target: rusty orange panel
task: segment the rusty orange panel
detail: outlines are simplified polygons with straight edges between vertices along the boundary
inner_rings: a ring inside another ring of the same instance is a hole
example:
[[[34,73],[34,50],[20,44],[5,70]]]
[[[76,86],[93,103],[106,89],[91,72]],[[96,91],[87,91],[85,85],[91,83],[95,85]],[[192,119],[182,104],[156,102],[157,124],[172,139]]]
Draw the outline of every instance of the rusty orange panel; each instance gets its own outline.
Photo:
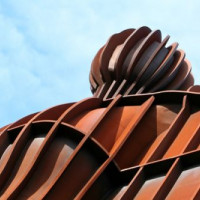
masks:
[[[68,103],[52,107],[40,112],[29,115],[11,124],[0,129],[0,199],[4,200],[8,199],[21,200],[31,199],[35,200],[42,199],[52,200],[83,199],[87,200],[106,199],[125,200],[136,199],[200,199],[200,86],[193,86],[194,79],[191,73],[191,65],[186,58],[183,50],[177,49],[179,43],[174,43],[166,47],[169,36],[162,39],[160,30],[152,30],[147,27],[141,27],[137,29],[128,29],[111,36],[105,45],[97,53],[92,63],[89,77],[93,96],[75,103]]]

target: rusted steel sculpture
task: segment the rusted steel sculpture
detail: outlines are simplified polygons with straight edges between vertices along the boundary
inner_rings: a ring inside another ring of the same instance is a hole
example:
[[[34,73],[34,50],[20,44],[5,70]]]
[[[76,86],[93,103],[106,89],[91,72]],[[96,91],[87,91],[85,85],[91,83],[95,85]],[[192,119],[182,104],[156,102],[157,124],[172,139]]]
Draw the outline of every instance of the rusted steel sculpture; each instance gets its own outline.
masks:
[[[134,29],[129,29],[121,32],[110,37],[106,44],[98,52],[93,60],[90,75],[90,81],[92,90],[95,94],[96,97],[107,98],[115,97],[119,94],[127,95],[136,94],[166,90],[187,90],[193,83],[193,76],[190,74],[191,68],[189,61],[185,59],[185,53],[181,50],[177,50],[178,44],[174,43],[166,48],[165,46],[169,39],[169,35],[162,40],[160,30],[152,31],[147,27],[142,27],[136,30]]]
[[[90,78],[91,86],[94,96],[76,103],[62,104],[28,116],[1,129],[0,140],[0,199],[46,199],[50,200],[83,199],[121,199],[125,200],[134,199],[200,199],[200,86],[193,86],[193,78],[190,72],[191,67],[182,50],[177,50],[177,42],[166,48],[166,43],[169,38],[168,35],[162,42],[160,31],[152,31],[146,27],[142,27],[136,30],[129,29],[112,36],[104,46],[99,50],[92,63]]]

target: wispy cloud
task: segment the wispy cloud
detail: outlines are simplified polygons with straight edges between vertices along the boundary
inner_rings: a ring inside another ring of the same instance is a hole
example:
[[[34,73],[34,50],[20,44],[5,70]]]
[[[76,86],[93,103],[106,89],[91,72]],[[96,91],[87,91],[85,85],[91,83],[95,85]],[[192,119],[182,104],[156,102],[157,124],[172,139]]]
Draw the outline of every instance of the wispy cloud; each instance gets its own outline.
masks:
[[[115,1],[98,1],[90,0],[86,1],[46,0],[41,1],[37,0],[2,0],[0,3],[0,87],[1,94],[0,103],[0,127],[28,114],[56,104],[80,100],[85,97],[90,96],[88,76],[92,59],[96,52],[106,41],[109,36],[114,33],[130,27],[138,27],[143,25],[147,25],[153,29],[161,29],[165,35],[168,34],[172,35],[171,41],[178,41],[181,48],[185,50],[188,58],[193,65],[193,71],[197,80],[196,83],[200,83],[199,80],[200,72],[198,65],[200,62],[199,54],[200,50],[200,42],[199,1],[154,1]]]

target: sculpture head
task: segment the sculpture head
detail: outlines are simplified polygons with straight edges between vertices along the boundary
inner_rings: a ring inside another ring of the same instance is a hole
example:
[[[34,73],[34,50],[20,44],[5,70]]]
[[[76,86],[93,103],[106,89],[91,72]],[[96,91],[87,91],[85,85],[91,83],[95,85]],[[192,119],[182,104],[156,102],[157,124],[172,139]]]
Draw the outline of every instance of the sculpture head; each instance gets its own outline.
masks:
[[[94,95],[95,96],[106,99],[109,98],[114,97],[118,94],[127,95],[155,92],[165,90],[186,90],[194,84],[194,80],[191,71],[191,64],[185,57],[185,52],[177,48],[179,43],[174,43],[167,47],[166,46],[169,39],[169,35],[162,39],[160,30],[153,31],[149,28],[144,26],[137,29],[128,29],[116,34],[112,35],[104,46],[100,48],[93,60],[90,73],[90,79],[91,89]]]

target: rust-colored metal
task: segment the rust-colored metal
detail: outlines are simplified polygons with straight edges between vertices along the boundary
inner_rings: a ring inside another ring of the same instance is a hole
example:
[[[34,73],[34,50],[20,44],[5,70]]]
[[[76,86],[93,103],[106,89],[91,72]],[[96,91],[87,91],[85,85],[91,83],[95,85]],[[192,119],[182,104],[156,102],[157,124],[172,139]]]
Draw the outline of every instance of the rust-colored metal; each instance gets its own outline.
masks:
[[[169,35],[162,42],[160,31],[152,31],[145,26],[138,29],[129,29],[112,36],[104,46],[98,52],[93,61],[90,76],[91,87],[95,96],[76,103],[64,104],[53,107],[38,113],[34,113],[0,129],[0,200],[17,199],[21,200],[32,199],[57,199],[61,200],[72,199],[121,199],[125,200],[134,199],[200,199],[200,86],[193,86],[194,81],[190,72],[191,67],[182,50],[176,50],[177,44],[173,43],[170,47],[165,48]]]
[[[193,78],[190,72],[191,70],[191,66],[188,60],[185,60],[185,53],[181,50],[177,49],[178,45],[176,42],[168,47],[165,46],[169,39],[168,35],[163,41],[161,38],[161,33],[159,30],[153,31],[147,27],[141,27],[137,29],[129,29],[114,35],[109,39],[105,46],[102,47],[93,60],[91,68],[90,77],[91,89],[95,96],[100,97],[105,99],[114,97],[118,94],[127,95],[137,94],[167,90],[175,90],[179,89],[186,90],[192,85],[194,84]]]

